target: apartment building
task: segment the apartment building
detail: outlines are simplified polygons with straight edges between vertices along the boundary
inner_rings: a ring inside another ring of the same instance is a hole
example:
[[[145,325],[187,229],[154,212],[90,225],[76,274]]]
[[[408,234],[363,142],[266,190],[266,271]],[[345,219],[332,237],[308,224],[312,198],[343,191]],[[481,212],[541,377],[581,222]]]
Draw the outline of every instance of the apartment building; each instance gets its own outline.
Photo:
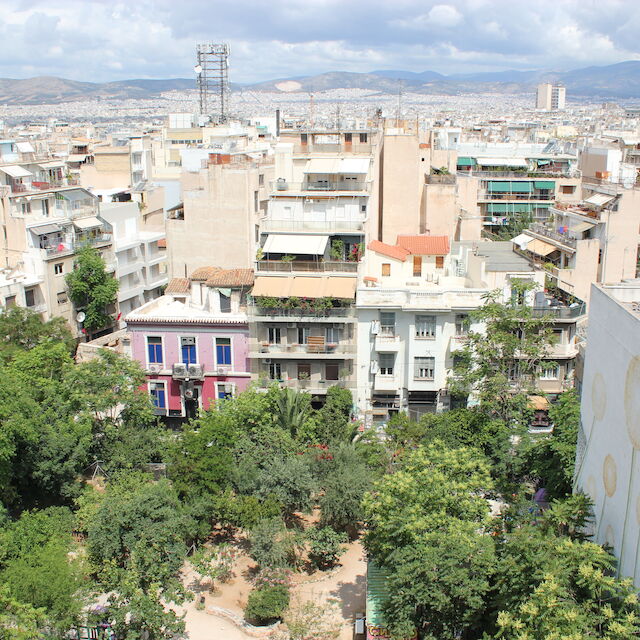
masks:
[[[268,157],[259,155],[207,153],[204,168],[183,171],[181,179],[183,202],[167,211],[166,225],[169,271],[171,277],[183,277],[200,267],[205,267],[213,261],[226,268],[249,268],[253,266],[259,241],[259,221],[266,214],[270,183],[273,179],[273,164]]]
[[[164,417],[169,425],[176,425],[185,419],[194,417],[200,409],[208,409],[217,401],[231,396],[246,389],[250,381],[248,362],[248,330],[246,308],[246,294],[253,281],[253,273],[248,270],[225,270],[209,267],[194,271],[191,278],[175,278],[169,283],[165,295],[147,303],[127,315],[124,322],[130,335],[132,357],[144,367],[147,379],[146,387],[158,415]]]
[[[550,83],[542,83],[537,86],[536,99],[536,108],[547,111],[553,111],[562,110],[565,108],[566,100],[566,89],[564,86]]]
[[[638,541],[640,534],[639,476],[635,470],[637,466],[637,451],[640,445],[640,281],[632,280],[611,284],[593,285],[590,297],[589,322],[581,399],[581,417],[577,451],[574,490],[583,492],[593,500],[595,518],[590,532],[596,543],[609,545],[618,559],[620,575],[632,578],[636,586],[640,586],[640,569],[638,565]]]
[[[635,277],[640,237],[639,233],[638,212],[640,205],[640,190],[634,187],[626,188],[622,185],[585,177],[583,181],[583,200],[575,204],[558,202],[550,208],[551,218],[543,224],[532,224],[513,241],[519,248],[546,270],[551,283],[566,296],[588,304],[592,283],[615,282]]]
[[[561,309],[543,291],[544,273],[533,268],[526,259],[514,252],[509,242],[456,243],[450,248],[448,237],[418,236],[399,236],[395,245],[373,241],[369,243],[359,280],[356,302],[358,325],[357,368],[357,405],[367,424],[386,421],[392,412],[407,411],[414,418],[426,412],[441,411],[452,407],[448,384],[456,354],[463,347],[468,330],[483,332],[482,325],[471,320],[469,314],[482,305],[486,294],[497,289],[503,292],[503,300],[510,300],[512,283],[526,281],[534,283],[540,291],[528,301],[536,313],[555,316],[561,321],[556,323],[557,342],[546,357],[558,365],[542,373],[537,385],[551,395],[563,391],[573,378],[573,364],[577,351],[573,343],[572,328],[563,326]]]
[[[75,336],[80,337],[82,333],[82,325],[76,320],[76,312],[66,292],[65,275],[72,270],[77,249],[87,244],[95,247],[106,262],[108,270],[115,271],[115,261],[112,249],[112,229],[110,224],[98,216],[98,199],[87,191],[78,187],[55,187],[27,181],[30,177],[22,176],[19,189],[15,191],[15,184],[0,186],[0,222],[4,231],[0,236],[0,253],[5,267],[16,269],[38,280],[36,284],[24,289],[24,305],[42,314],[45,319],[60,316],[66,319]],[[117,306],[108,311],[113,314],[117,314]]]
[[[109,223],[112,229],[112,248],[115,255],[115,275],[119,282],[118,298],[120,313],[124,316],[145,303],[160,296],[163,288],[168,282],[166,258],[165,233],[161,231],[146,231],[141,228],[141,218],[139,205],[134,201],[124,203],[99,203],[100,218]]]

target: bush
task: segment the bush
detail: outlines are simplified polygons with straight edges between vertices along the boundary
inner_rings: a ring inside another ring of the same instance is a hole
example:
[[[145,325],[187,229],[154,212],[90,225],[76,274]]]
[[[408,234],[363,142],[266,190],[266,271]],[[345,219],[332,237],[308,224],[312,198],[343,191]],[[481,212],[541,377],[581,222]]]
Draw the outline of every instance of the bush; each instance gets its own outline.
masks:
[[[252,559],[262,568],[277,568],[291,566],[292,552],[289,536],[281,519],[276,517],[258,523],[249,536],[251,547],[249,552]]]
[[[289,591],[286,585],[279,585],[263,587],[259,589],[255,589],[250,592],[245,610],[245,618],[252,623],[261,624],[268,624],[275,621],[280,618],[289,604]]]
[[[308,537],[310,544],[309,558],[311,562],[321,570],[328,569],[336,565],[339,556],[341,551],[341,544],[345,543],[347,539],[343,533],[339,533],[335,531],[330,527],[312,528],[308,533]]]

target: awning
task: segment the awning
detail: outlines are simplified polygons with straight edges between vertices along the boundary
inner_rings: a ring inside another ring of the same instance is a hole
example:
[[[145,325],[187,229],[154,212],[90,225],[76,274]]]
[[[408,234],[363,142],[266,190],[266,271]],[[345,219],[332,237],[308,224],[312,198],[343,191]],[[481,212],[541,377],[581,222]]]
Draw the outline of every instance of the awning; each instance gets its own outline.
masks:
[[[66,166],[66,162],[63,160],[49,160],[51,161],[39,162],[38,166],[43,169],[61,168]]]
[[[555,189],[555,182],[553,181],[536,181],[535,180],[534,185],[536,189],[545,190],[551,190]]]
[[[327,280],[324,292],[324,297],[330,297],[340,299],[353,299],[355,295],[357,279],[353,277],[344,277],[330,276]]]
[[[536,161],[538,166],[545,166],[550,164],[550,160],[541,159],[537,159]]]
[[[8,165],[6,166],[0,166],[0,170],[11,177],[16,178],[26,177],[33,176],[31,172],[18,165]]]
[[[543,396],[536,395],[528,396],[528,407],[534,410],[539,410],[541,411],[549,409],[549,401]]]
[[[527,246],[533,239],[532,237],[525,234],[520,234],[511,240],[514,244],[518,245],[521,250],[526,250]]]
[[[317,277],[297,276],[292,278],[293,282],[289,291],[289,296],[294,297],[324,297],[324,277]]]
[[[264,253],[296,254],[311,255],[324,255],[329,239],[329,235],[280,235],[270,234],[267,239],[263,248]]]
[[[92,216],[76,219],[72,220],[74,225],[77,229],[84,230],[102,227],[104,223],[97,218]]]
[[[370,162],[369,158],[344,158],[340,161],[339,168],[339,172],[343,174],[368,174]]]
[[[528,164],[525,158],[511,158],[489,157],[482,158],[478,157],[477,159],[477,163],[482,166],[496,166],[519,167],[527,167]]]
[[[555,251],[560,250],[555,246],[538,239],[533,239],[527,246],[527,250],[538,255],[542,256],[546,256]]]
[[[35,151],[33,147],[30,142],[17,142],[16,145],[19,152],[24,153],[35,153]]]
[[[533,203],[489,203],[487,206],[487,213],[529,213],[533,211]]]
[[[88,154],[69,154],[68,158],[67,159],[68,162],[83,162],[86,158]]]
[[[456,163],[457,166],[475,166],[477,161],[473,158],[469,157],[458,157]]]
[[[304,171],[305,174],[329,174],[340,173],[341,169],[340,168],[341,160],[337,158],[313,158],[308,160]]]
[[[30,231],[39,236],[44,235],[51,233],[57,233],[62,231],[62,229],[59,225],[55,224],[46,224],[39,226],[30,228]]]
[[[571,227],[571,230],[575,232],[583,232],[591,229],[595,226],[597,226],[593,223],[587,222],[580,222],[575,225],[576,226]]]
[[[595,194],[588,198],[584,201],[585,203],[597,206],[603,206],[613,200],[615,196],[613,196],[606,194],[595,193]]]
[[[287,276],[257,276],[251,293],[252,296],[257,297],[263,296],[279,298],[288,297],[292,279]]]
[[[488,191],[492,193],[530,193],[534,190],[531,182],[522,182],[500,181],[496,182],[489,182],[488,187]]]

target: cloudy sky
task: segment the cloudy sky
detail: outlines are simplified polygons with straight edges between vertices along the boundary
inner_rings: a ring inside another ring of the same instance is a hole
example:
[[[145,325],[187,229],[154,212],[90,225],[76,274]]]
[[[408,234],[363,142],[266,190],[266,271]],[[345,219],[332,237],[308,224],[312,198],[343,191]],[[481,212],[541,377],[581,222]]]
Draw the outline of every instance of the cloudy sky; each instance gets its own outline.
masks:
[[[103,81],[132,78],[193,77],[195,42],[228,42],[231,48],[230,80],[248,82],[335,70],[364,72],[379,69],[433,70],[446,73],[515,69],[544,69],[563,70],[640,58],[640,0],[125,0],[0,0],[0,77],[22,78],[40,75],[54,75],[78,80]]]

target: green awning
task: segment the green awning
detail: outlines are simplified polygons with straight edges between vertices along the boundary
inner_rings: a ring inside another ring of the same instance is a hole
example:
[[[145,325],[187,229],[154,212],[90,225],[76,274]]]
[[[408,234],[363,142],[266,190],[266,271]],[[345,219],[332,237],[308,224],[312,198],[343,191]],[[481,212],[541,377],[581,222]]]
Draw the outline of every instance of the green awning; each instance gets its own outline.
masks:
[[[489,203],[487,206],[487,213],[532,213],[534,204],[530,203]]]
[[[456,162],[457,166],[475,166],[477,161],[473,158],[469,157],[458,157]]]
[[[380,568],[371,561],[367,562],[367,580],[366,603],[366,616],[367,626],[380,627],[385,627],[386,625],[383,617],[382,608],[384,601],[388,596],[388,588],[387,579],[384,570]]]
[[[534,185],[536,189],[547,190],[554,190],[555,188],[555,182],[553,181],[536,181],[535,180]]]
[[[550,160],[549,160],[540,159],[536,160],[538,166],[544,166],[550,164]]]
[[[488,191],[491,193],[531,193],[533,190],[532,182],[500,181],[488,182]]]

